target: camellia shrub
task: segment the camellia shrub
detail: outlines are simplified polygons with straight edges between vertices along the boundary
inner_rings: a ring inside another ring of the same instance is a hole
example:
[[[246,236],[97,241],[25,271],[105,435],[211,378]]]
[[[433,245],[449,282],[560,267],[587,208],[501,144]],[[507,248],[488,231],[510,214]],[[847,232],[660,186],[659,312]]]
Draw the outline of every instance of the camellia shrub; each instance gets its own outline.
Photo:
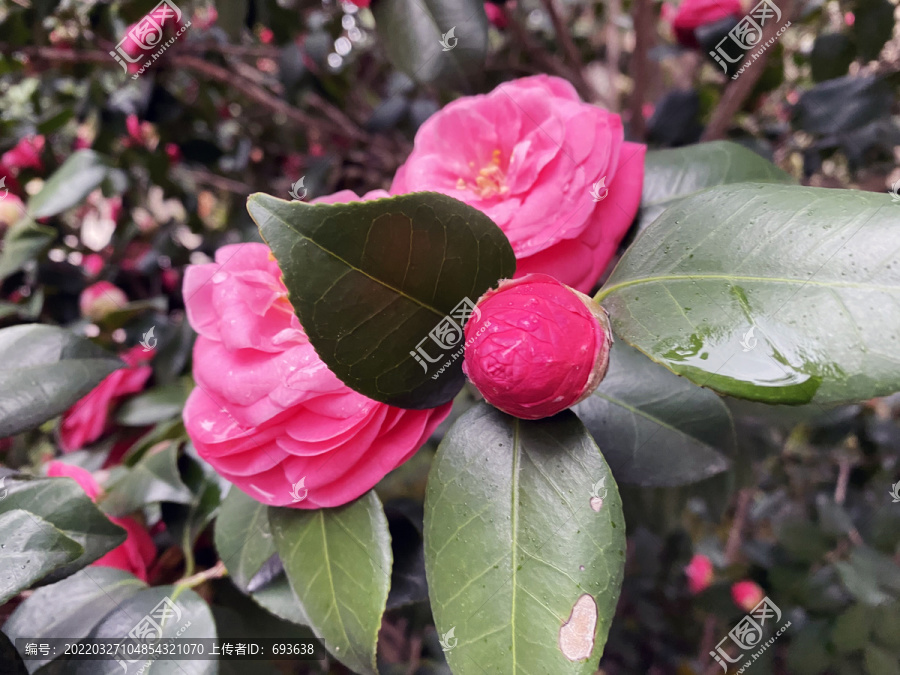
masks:
[[[815,11],[769,0],[747,6],[686,0],[681,5],[443,1],[17,4],[0,10],[0,673],[897,673],[900,640],[900,204],[880,186],[863,186],[887,161],[874,136],[896,130],[895,41],[867,42],[895,9],[860,4],[851,22],[830,2],[831,25],[843,17],[847,31],[818,36],[811,51],[779,32],[786,45],[732,60],[726,38],[748,49],[776,43],[774,30],[817,31]],[[681,87],[662,93],[645,84],[671,64],[651,44],[666,38],[679,61]],[[838,121],[822,115],[824,92],[845,92],[847,110]],[[769,110],[778,95],[791,102],[797,135],[790,136],[786,109]],[[818,39],[829,36],[850,57],[845,69]],[[602,45],[606,65],[581,57]],[[848,151],[852,132],[866,152]]]

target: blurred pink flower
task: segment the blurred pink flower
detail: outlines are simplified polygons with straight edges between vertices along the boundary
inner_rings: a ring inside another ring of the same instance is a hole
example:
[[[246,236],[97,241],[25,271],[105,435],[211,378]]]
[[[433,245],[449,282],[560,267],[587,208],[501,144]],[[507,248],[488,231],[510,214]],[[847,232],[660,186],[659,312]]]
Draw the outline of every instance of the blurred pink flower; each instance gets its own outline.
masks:
[[[107,281],[100,281],[85,288],[82,292],[79,299],[79,305],[81,314],[92,321],[99,321],[110,313],[125,306],[128,301],[127,295],[118,287]]]
[[[89,277],[95,277],[101,272],[105,264],[104,258],[98,254],[92,253],[84,256],[82,262],[82,267]]]
[[[0,235],[9,227],[15,224],[25,213],[25,206],[21,199],[12,193],[8,193],[3,199],[0,199]]]
[[[41,135],[37,135],[21,139],[17,145],[2,155],[0,159],[4,165],[8,167],[17,173],[23,169],[32,169],[41,170],[43,167],[40,156],[45,146],[45,138]]]
[[[694,34],[697,28],[731,17],[738,21],[744,13],[740,0],[683,0],[674,11],[669,4],[663,4],[663,18],[671,24],[677,40],[683,46],[693,48],[700,47]]]
[[[75,404],[63,415],[60,430],[61,447],[65,453],[79,449],[101,437],[106,429],[109,414],[114,404],[123,396],[141,391],[152,373],[152,368],[147,365],[139,365],[152,357],[152,352],[147,352],[139,345],[121,354],[120,358],[127,363],[129,367],[120,369],[110,374],[95,388]]]
[[[131,573],[145,582],[148,582],[148,568],[156,558],[156,547],[146,528],[132,517],[109,517],[112,522],[124,528],[127,532],[127,538],[122,544],[92,563],[93,566],[103,566],[116,568]],[[51,477],[65,477],[73,479],[94,502],[100,494],[102,490],[91,473],[82,468],[59,461],[52,461],[47,464],[47,475]]]
[[[451,403],[432,410],[405,410],[374,401],[348,388],[330,372],[315,352],[290,305],[277,262],[264,244],[250,243],[222,247],[216,252],[215,263],[187,267],[183,289],[189,322],[199,335],[194,348],[193,371],[197,386],[190,395],[183,416],[187,430],[198,452],[215,470],[253,498],[268,505],[308,508],[333,507],[349,502],[371,489],[383,476],[410,458],[450,412]],[[347,193],[336,197],[346,202]]]
[[[571,84],[559,78],[541,75],[505,82],[488,94],[458,98],[428,119],[418,130],[412,153],[396,174],[390,191],[394,194],[428,190],[444,193],[483,211],[506,233],[517,257],[516,278],[532,272],[548,274],[581,292],[589,292],[615,254],[616,249],[637,213],[642,189],[646,146],[625,142],[620,116],[581,101]]]
[[[689,590],[693,594],[697,594],[704,590],[711,585],[714,575],[712,562],[707,556],[700,554],[695,554],[685,569],[685,573],[687,577]]]
[[[491,24],[492,24],[499,29],[503,29],[507,27],[507,19],[501,7],[491,2],[485,2],[484,7],[487,17]]]
[[[731,594],[734,601],[741,608],[748,612],[754,608],[765,596],[765,593],[761,587],[753,581],[747,580],[743,580],[733,584],[731,588]]]

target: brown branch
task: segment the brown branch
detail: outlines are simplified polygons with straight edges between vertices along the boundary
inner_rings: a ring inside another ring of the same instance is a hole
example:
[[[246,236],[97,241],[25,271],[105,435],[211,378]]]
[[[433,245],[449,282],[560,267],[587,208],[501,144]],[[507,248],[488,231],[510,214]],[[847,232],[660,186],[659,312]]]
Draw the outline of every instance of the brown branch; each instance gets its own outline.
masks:
[[[741,536],[749,509],[753,492],[752,489],[744,488],[738,492],[735,514],[726,544],[724,552],[724,557],[726,564],[734,564],[737,560],[741,542]]]
[[[558,12],[554,0],[541,0],[550,17],[555,33],[560,44],[574,85],[586,100],[592,100],[597,94],[584,77],[582,70],[583,64],[578,50]]]
[[[713,112],[710,120],[700,140],[705,141],[721,139],[725,137],[725,133],[734,116],[740,111],[765,69],[767,61],[773,50],[767,48],[737,80],[731,81]],[[764,27],[762,36],[758,45],[765,44],[792,17],[793,0],[784,0],[780,4],[782,8],[782,23],[770,23]]]
[[[643,114],[644,95],[649,86],[648,52],[652,49],[655,38],[655,27],[652,0],[636,0],[633,9],[633,22],[635,33],[635,44],[630,65],[630,73],[633,85],[629,103],[630,115],[630,130],[632,138],[636,141],[643,141],[646,131],[646,127]]]

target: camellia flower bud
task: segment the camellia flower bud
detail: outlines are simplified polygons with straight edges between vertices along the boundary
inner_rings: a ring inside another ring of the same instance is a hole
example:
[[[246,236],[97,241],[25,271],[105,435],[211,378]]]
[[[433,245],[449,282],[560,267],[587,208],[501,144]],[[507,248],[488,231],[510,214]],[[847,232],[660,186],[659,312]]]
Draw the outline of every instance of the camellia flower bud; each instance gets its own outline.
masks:
[[[118,287],[108,281],[100,281],[84,289],[81,294],[79,301],[80,308],[82,315],[93,321],[99,321],[110,313],[119,309],[126,305],[128,301],[126,294]]]
[[[488,291],[477,303],[477,310],[466,325],[464,372],[488,402],[506,413],[525,419],[539,419],[553,415],[583,400],[595,390],[607,371],[612,335],[605,310],[587,296],[544,274],[530,274],[518,279],[502,281],[497,289]]]

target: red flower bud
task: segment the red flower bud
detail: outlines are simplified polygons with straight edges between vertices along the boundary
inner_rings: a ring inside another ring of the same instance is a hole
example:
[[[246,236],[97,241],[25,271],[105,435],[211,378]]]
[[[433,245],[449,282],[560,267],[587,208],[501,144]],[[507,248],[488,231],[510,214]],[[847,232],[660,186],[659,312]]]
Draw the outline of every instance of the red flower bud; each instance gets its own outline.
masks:
[[[530,274],[518,279],[502,281],[497,290],[489,290],[477,303],[477,311],[465,326],[466,347],[463,370],[489,403],[507,413],[525,419],[539,419],[553,415],[584,399],[594,391],[606,373],[612,336],[605,310],[581,293],[544,274]]]
[[[685,573],[688,581],[689,590],[693,595],[701,592],[711,585],[714,575],[712,562],[707,556],[700,554],[695,554],[685,569]]]

